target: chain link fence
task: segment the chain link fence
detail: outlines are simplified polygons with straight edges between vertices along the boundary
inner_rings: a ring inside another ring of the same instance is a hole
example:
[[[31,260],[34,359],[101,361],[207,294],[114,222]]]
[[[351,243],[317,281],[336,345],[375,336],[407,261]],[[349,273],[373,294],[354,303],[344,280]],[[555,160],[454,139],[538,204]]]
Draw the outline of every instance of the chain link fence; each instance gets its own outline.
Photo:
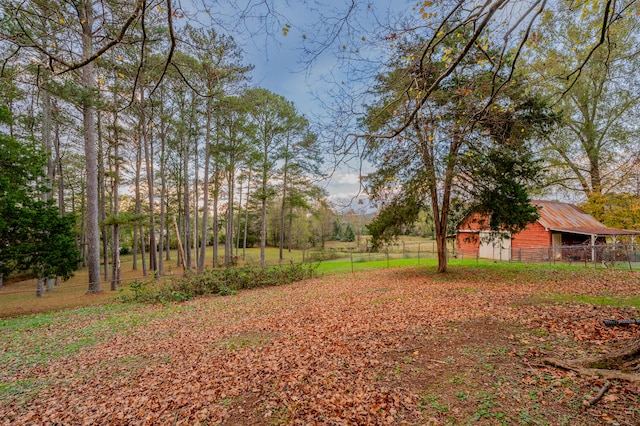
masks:
[[[492,257],[480,257],[479,249],[472,252],[457,252],[451,239],[447,247],[448,259],[473,260],[480,261],[484,259],[501,262],[562,264],[596,268],[640,270],[640,244],[606,244],[519,248],[496,248]],[[399,242],[383,246],[375,253],[368,244],[352,247],[334,248],[321,251],[308,251],[305,256],[305,262],[340,260],[350,259],[353,263],[364,263],[384,260],[389,261],[400,259],[417,259],[418,265],[422,259],[437,259],[437,247],[435,242]]]

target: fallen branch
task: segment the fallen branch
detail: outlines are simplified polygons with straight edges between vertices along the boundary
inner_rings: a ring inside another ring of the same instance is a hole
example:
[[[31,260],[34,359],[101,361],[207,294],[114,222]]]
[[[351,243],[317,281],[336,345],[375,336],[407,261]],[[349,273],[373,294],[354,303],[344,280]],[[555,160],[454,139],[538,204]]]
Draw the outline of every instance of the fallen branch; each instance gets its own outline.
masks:
[[[544,364],[575,372],[584,376],[599,377],[608,380],[622,380],[632,382],[640,382],[640,375],[630,373],[626,373],[616,370],[582,367],[578,361],[571,362],[567,362],[551,358],[543,359]]]
[[[608,380],[604,385],[599,391],[596,396],[591,399],[585,403],[585,407],[590,407],[596,404],[604,395],[610,387],[610,383]]]

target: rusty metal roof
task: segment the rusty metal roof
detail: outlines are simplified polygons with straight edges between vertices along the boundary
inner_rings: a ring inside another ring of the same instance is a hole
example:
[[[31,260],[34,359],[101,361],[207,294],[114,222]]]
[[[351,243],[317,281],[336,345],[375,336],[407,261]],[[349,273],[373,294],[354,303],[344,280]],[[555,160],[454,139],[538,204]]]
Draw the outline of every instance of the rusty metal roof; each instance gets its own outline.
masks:
[[[541,208],[539,210],[540,217],[537,221],[547,229],[555,231],[587,235],[613,236],[620,235],[640,235],[640,231],[635,231],[609,228],[586,213],[581,209],[574,205],[565,203],[552,201],[535,200],[531,203]]]
[[[551,229],[555,230],[580,228],[597,229],[608,228],[591,216],[586,213],[581,209],[574,205],[560,202],[550,201],[535,200],[531,202],[540,208],[539,211],[540,217],[537,221],[547,229]]]
[[[610,228],[568,228],[563,229],[557,228],[551,228],[551,230],[564,233],[569,233],[583,235],[607,236],[640,235],[640,231],[629,230]]]

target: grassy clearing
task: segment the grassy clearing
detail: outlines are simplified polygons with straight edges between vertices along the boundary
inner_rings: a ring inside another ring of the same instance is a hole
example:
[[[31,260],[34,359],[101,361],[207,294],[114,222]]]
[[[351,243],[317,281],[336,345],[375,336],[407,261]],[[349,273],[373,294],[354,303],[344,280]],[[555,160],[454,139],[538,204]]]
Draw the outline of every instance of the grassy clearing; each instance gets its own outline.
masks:
[[[11,317],[43,312],[49,312],[84,306],[98,305],[115,302],[120,293],[109,291],[109,281],[102,282],[103,293],[87,296],[87,270],[81,270],[72,278],[41,298],[35,297],[35,279],[8,284],[0,293],[0,318]],[[360,253],[357,249],[357,243],[332,242],[327,244],[327,251],[338,259],[315,262],[319,274],[338,274],[376,270],[391,267],[424,266],[435,269],[436,264],[435,255],[430,252],[434,243],[429,240],[407,237],[402,237],[389,253]],[[581,264],[535,264],[499,263],[489,260],[471,258],[473,259],[449,259],[453,273],[437,278],[445,282],[457,279],[455,271],[456,267],[476,267],[476,273],[489,279],[497,274],[503,279],[517,281],[530,276],[553,280],[553,274],[572,271],[578,274],[602,273],[603,268],[595,272]],[[266,251],[267,262],[272,265],[280,264],[287,265],[309,259],[313,252],[296,250],[289,251],[284,250],[282,263],[279,259],[279,252],[277,248],[269,247]],[[122,291],[129,292],[131,283],[143,278],[141,270],[132,270],[132,255],[127,255],[122,258],[123,280]],[[238,266],[257,266],[260,262],[260,248],[250,248],[245,251],[243,260],[243,250],[238,251]],[[165,278],[170,279],[181,277],[183,272],[174,259],[165,262]],[[212,261],[212,251],[210,247],[207,254],[207,268],[211,269]],[[419,243],[422,251],[417,252]]]
[[[0,361],[6,373],[37,365],[46,365],[53,360],[70,357],[87,347],[92,347],[116,334],[125,334],[133,332],[136,328],[146,326],[150,321],[183,311],[187,307],[181,306],[170,306],[159,308],[118,304],[107,304],[99,306],[92,306],[58,312],[43,313],[30,316],[0,320],[0,339],[3,349],[0,353]]]

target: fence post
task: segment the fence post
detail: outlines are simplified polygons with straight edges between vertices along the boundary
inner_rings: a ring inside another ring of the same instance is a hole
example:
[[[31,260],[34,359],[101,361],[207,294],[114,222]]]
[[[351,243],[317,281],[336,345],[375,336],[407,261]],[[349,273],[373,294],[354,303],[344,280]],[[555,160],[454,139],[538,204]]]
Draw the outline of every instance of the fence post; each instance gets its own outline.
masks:
[[[402,241],[402,255],[404,259],[405,253],[405,241]]]
[[[421,245],[422,244],[418,243],[418,266],[420,263],[420,251]]]
[[[350,252],[351,266],[351,270],[352,274],[354,272],[353,257],[353,247]]]
[[[387,245],[386,251],[387,267],[388,269],[389,267],[389,250]]]

